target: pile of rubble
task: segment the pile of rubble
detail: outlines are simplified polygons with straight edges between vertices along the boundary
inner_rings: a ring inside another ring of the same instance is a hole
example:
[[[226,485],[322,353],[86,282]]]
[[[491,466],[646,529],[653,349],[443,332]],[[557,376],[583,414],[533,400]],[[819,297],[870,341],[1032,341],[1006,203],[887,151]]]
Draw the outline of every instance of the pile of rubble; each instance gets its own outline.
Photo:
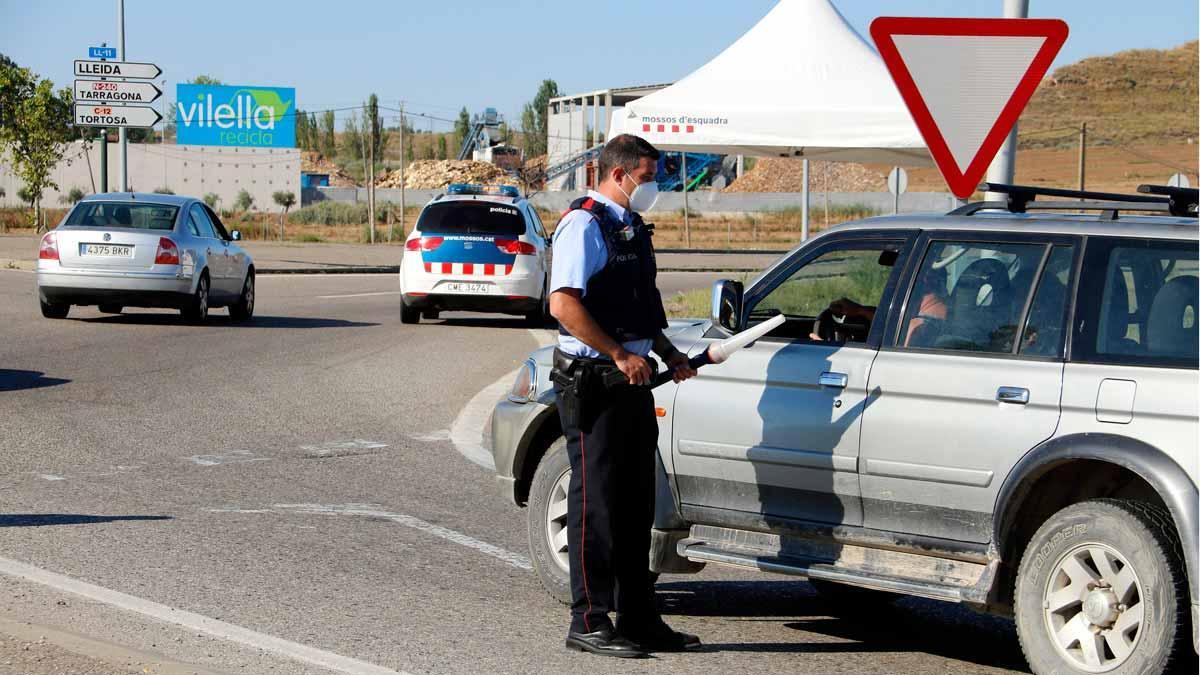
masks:
[[[329,174],[330,186],[335,187],[353,187],[357,185],[356,181],[339,166],[333,162],[323,157],[320,153],[313,151],[303,151],[302,156],[301,171],[307,173]]]
[[[887,174],[873,170],[862,164],[820,161],[810,161],[809,186],[810,191],[851,192],[870,192],[886,190]],[[798,158],[759,158],[751,169],[724,189],[725,192],[801,192],[803,188],[803,177],[802,160]]]
[[[466,160],[418,160],[407,166],[404,172],[404,187],[411,189],[441,189],[452,183],[473,183],[477,184],[511,182],[508,174],[501,169],[489,163]],[[382,188],[401,188],[400,170],[394,170],[377,178],[376,186]]]

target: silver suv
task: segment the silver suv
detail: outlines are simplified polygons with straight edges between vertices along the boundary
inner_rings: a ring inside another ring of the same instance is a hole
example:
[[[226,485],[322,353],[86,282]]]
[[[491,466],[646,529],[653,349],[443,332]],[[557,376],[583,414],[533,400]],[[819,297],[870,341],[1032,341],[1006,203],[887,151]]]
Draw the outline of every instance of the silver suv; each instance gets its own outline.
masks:
[[[672,323],[671,338],[688,353],[779,313],[788,318],[781,327],[720,365],[708,366],[692,381],[655,390],[660,422],[658,499],[650,565],[655,572],[693,572],[712,561],[806,577],[821,591],[858,604],[883,602],[905,594],[964,603],[987,612],[1013,616],[1029,664],[1036,673],[1159,672],[1185,655],[1189,621],[1195,650],[1198,605],[1198,285],[1196,191],[1143,185],[1144,195],[1119,195],[992,185],[1007,201],[972,203],[945,215],[873,218],[836,227],[789,252],[744,288],[735,281],[716,282],[710,320]],[[528,505],[528,532],[535,569],[552,596],[567,600],[566,496],[569,468],[548,379],[550,351],[541,349],[527,361],[507,400],[496,405],[492,430],[498,478],[517,505]]]

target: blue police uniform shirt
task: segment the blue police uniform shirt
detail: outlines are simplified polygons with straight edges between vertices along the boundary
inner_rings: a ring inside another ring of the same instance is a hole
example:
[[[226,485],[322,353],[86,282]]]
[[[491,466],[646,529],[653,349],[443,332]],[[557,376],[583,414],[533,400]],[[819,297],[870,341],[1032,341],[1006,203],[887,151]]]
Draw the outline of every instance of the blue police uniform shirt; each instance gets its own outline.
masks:
[[[591,277],[604,268],[608,257],[607,246],[599,224],[591,213],[578,209],[565,216],[555,230],[553,238],[554,254],[551,278],[551,292],[564,288],[578,289],[586,295],[587,284]],[[559,334],[559,349],[569,355],[591,358],[608,358],[573,336]],[[587,196],[603,204],[621,221],[627,224],[632,222],[632,216],[627,210],[596,191],[589,191]],[[623,342],[623,347],[630,352],[643,357],[650,353],[653,341],[648,339]]]

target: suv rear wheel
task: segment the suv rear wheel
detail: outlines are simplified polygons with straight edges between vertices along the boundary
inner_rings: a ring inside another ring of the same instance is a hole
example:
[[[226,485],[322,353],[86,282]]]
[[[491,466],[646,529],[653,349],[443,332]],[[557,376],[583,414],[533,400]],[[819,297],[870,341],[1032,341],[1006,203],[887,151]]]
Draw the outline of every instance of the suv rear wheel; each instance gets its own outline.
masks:
[[[414,324],[419,323],[421,316],[421,311],[415,308],[410,307],[401,300],[400,307],[400,312],[401,322],[404,324]]]
[[[1180,545],[1169,513],[1160,506],[1132,500],[1099,499],[1072,505],[1051,516],[1033,536],[1022,559],[1016,583],[1015,610],[1018,635],[1029,664],[1035,673],[1163,672],[1185,645],[1187,612]]]
[[[40,307],[43,317],[53,319],[62,319],[66,318],[72,305],[66,304],[53,303],[40,299]]]

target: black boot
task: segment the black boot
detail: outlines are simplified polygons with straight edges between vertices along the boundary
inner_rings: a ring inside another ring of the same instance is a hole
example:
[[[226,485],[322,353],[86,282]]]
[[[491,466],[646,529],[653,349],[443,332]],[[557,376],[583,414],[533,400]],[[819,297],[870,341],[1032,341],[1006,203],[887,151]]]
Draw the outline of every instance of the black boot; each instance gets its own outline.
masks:
[[[564,645],[569,649],[606,656],[625,658],[641,658],[649,655],[642,647],[617,634],[615,630],[608,626],[600,630],[588,633],[569,632]]]
[[[618,616],[617,629],[617,634],[631,641],[641,648],[649,652],[677,652],[698,650],[702,646],[699,637],[691,634],[673,630],[659,616],[647,621],[631,620],[623,620]]]

